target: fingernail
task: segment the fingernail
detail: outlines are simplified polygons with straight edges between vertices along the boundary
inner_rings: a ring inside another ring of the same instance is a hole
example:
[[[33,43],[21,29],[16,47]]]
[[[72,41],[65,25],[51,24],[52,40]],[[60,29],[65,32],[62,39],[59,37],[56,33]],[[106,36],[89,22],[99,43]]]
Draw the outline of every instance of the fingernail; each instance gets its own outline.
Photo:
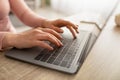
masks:
[[[75,35],[74,39],[78,38],[76,37]]]
[[[61,37],[60,35],[60,39],[63,39],[62,35]]]
[[[61,32],[63,33],[63,30],[61,28],[60,31]]]
[[[61,46],[63,46],[63,43],[61,41]]]
[[[50,51],[54,50],[53,46],[52,48],[51,46]]]
[[[63,44],[60,40],[60,45],[58,46],[63,46]]]

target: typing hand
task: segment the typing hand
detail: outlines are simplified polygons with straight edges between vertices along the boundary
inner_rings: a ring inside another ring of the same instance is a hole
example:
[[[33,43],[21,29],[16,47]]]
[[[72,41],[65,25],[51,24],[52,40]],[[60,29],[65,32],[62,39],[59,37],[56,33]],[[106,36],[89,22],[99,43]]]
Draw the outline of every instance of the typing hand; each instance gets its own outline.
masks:
[[[63,33],[63,29],[62,31],[61,27],[67,27],[71,32],[74,38],[76,38],[76,33],[80,33],[78,31],[78,26],[68,21],[62,19],[59,19],[55,20],[50,20],[52,21],[46,20],[44,21],[42,26],[46,28],[49,28],[54,30],[59,33]]]
[[[51,29],[45,28],[35,28],[37,29],[32,29],[18,34],[10,33],[6,33],[5,36],[5,40],[3,40],[8,42],[3,42],[6,44],[3,44],[5,49],[5,47],[9,47],[24,48],[29,48],[34,47],[36,46],[45,48],[49,50],[53,50],[53,47],[46,43],[45,41],[48,41],[54,44],[59,47],[63,45],[61,41],[59,40],[62,39],[61,35],[59,34],[55,31]]]

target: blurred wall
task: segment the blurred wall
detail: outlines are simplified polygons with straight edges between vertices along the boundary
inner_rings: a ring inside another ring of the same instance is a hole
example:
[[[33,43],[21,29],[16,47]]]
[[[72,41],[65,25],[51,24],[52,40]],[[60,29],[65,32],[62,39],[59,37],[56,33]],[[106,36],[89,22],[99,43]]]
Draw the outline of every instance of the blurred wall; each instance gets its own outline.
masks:
[[[110,10],[114,7],[118,0],[51,0],[51,7],[55,10],[61,12],[62,12],[69,15],[76,14],[80,13],[84,11],[90,11],[100,13],[104,13],[102,14],[106,13],[106,14],[110,12],[108,11],[112,11]]]

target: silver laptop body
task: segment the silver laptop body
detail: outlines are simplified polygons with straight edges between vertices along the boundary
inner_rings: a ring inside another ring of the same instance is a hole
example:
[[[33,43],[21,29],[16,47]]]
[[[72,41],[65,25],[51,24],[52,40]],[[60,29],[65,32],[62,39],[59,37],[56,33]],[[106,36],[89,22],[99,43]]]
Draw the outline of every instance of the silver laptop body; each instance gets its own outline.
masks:
[[[63,47],[57,48],[55,45],[51,44],[55,49],[53,51],[49,51],[45,49],[39,47],[35,47],[27,49],[18,49],[14,48],[10,50],[5,52],[5,56],[22,61],[34,64],[45,67],[53,69],[64,72],[72,74],[76,73],[83,63],[88,54],[94,43],[96,39],[96,36],[93,34],[87,31],[85,31],[79,30],[80,33],[77,35],[77,39],[73,40],[73,38],[71,34],[68,30],[65,29],[64,33],[62,35],[64,39],[62,41],[64,45]],[[25,44],[24,42],[23,44]]]

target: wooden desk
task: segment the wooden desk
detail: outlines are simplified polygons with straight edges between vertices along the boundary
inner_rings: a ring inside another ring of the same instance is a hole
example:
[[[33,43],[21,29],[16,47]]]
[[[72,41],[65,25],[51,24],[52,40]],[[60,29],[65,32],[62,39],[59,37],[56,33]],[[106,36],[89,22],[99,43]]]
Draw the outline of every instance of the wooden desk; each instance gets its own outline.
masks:
[[[96,43],[90,53],[82,67],[79,72],[75,79],[76,80],[120,80],[120,47],[119,49],[120,45],[120,27],[118,27],[115,25],[114,18],[117,13],[120,13],[120,3],[116,10],[114,14],[112,15],[107,23],[107,24],[102,32],[99,37]]]
[[[120,80],[120,48],[119,50],[120,42],[120,29],[119,27],[115,27],[114,19],[114,15],[118,12],[117,11],[120,11],[120,5],[119,7],[116,11],[112,16],[108,22],[106,26],[102,32],[94,46],[91,51],[84,63],[83,65],[77,74],[73,75],[71,75],[63,73],[53,70],[48,69],[34,65],[29,64],[18,61],[4,57],[4,53],[1,53],[0,56],[0,80]],[[98,30],[94,24],[81,24],[81,26],[80,28],[84,30],[95,31],[96,35],[98,35],[100,31]],[[71,19],[75,17],[75,16],[69,19],[76,23],[79,23],[79,20],[77,19]]]
[[[0,53],[0,80],[76,80],[75,78],[81,77],[77,75],[79,75],[79,73],[75,75],[71,75],[60,72],[53,70],[49,69],[34,65],[27,63],[22,62],[15,60],[7,58],[4,56],[4,52],[2,53]],[[96,34],[97,36],[100,32],[96,26],[97,25],[92,24],[88,24],[84,23],[86,24],[82,23],[80,24],[81,14],[80,15],[74,16],[68,18],[66,19],[70,20],[75,23],[80,25],[79,29],[80,28],[81,30],[85,30],[90,31]]]

